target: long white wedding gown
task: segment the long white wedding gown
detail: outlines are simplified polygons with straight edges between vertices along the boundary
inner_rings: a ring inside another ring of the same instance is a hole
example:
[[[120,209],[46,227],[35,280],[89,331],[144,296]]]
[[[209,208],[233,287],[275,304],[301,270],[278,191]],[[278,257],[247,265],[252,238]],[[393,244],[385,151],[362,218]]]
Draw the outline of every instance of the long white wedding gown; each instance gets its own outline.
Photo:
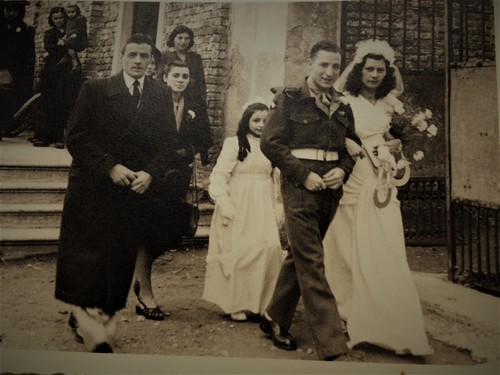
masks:
[[[421,306],[407,261],[402,220],[399,203],[394,190],[389,205],[383,208],[376,207],[373,200],[373,195],[377,182],[377,176],[369,157],[358,160],[344,188],[344,193],[335,216],[325,236],[324,243],[324,256],[326,277],[336,298],[341,316],[347,323],[349,338],[348,346],[352,347],[359,343],[366,342],[394,351],[399,354],[427,355],[433,352],[426,337]],[[348,96],[354,115],[356,132],[361,139],[377,134],[383,134],[388,130],[395,102],[401,103],[393,96],[380,99],[374,105],[359,94],[358,97]]]

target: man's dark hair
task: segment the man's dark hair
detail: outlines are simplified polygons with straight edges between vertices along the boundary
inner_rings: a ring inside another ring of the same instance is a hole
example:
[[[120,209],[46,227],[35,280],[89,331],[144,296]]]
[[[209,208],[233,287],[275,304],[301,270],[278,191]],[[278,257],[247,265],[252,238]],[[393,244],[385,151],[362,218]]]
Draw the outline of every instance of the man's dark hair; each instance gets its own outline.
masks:
[[[183,25],[178,25],[180,26],[176,26],[170,34],[167,41],[166,45],[169,47],[174,47],[174,41],[175,37],[179,34],[186,33],[190,36],[190,41],[187,49],[189,50],[194,44],[194,34],[192,30],[188,27]]]
[[[341,53],[341,50],[337,44],[329,40],[322,40],[313,45],[310,52],[310,59],[314,59],[318,53],[318,52],[322,50],[335,53]]]
[[[153,53],[155,46],[153,42],[153,40],[150,35],[146,34],[136,33],[137,34],[133,34],[127,39],[122,48],[121,53],[124,54],[126,46],[133,43],[136,44],[147,44],[151,46],[151,54]]]

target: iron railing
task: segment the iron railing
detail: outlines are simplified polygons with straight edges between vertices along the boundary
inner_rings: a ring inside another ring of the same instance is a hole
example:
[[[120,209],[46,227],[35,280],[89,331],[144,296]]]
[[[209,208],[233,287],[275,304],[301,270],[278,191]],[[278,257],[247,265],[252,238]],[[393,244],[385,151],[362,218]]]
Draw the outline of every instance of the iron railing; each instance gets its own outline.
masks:
[[[446,213],[446,185],[444,177],[414,177],[405,185],[399,188],[398,195],[401,205],[406,244],[412,246],[431,246],[446,245],[447,238]]]
[[[451,205],[451,232],[450,276],[453,281],[486,291],[500,296],[500,275],[499,232],[498,215],[499,207],[466,200],[452,200]]]

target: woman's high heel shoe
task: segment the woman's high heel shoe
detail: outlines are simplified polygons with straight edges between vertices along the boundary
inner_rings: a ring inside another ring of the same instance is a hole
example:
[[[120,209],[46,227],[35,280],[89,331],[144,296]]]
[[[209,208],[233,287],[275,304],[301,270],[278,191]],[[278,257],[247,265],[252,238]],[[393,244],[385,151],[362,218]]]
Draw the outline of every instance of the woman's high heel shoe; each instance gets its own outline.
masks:
[[[135,281],[133,288],[138,301],[138,305],[136,305],[135,310],[136,310],[136,314],[144,316],[146,319],[159,321],[164,319],[165,317],[170,315],[169,313],[165,313],[161,310],[159,306],[152,308],[146,306],[143,302],[140,297],[140,285],[139,281]]]

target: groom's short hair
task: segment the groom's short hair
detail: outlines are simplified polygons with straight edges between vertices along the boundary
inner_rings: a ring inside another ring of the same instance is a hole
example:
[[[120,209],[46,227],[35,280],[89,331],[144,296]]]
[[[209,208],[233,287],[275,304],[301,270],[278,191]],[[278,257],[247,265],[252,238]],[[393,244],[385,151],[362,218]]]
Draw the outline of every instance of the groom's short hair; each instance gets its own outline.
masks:
[[[341,50],[339,46],[335,43],[329,40],[322,40],[313,45],[310,52],[310,59],[314,59],[320,50],[322,50],[341,54]]]

